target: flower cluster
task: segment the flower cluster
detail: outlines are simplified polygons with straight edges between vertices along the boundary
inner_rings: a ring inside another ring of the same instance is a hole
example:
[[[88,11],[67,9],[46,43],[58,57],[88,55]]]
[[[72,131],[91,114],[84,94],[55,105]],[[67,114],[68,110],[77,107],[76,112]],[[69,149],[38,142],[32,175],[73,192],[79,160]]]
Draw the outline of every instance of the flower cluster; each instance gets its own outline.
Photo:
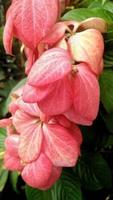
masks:
[[[6,152],[5,151],[4,164],[10,170],[18,170],[27,184],[35,188],[47,189],[53,185],[54,183],[61,175],[62,167],[71,167],[75,165],[80,155],[80,146],[82,142],[82,135],[78,125],[91,125],[98,113],[100,93],[99,89],[98,78],[103,69],[103,59],[104,43],[102,34],[106,29],[106,25],[103,19],[97,18],[91,18],[81,22],[71,21],[57,22],[61,13],[70,2],[67,0],[13,0],[11,5],[8,10],[3,40],[5,49],[7,53],[12,54],[12,42],[13,36],[17,38],[23,43],[27,61],[26,68],[27,80],[25,85],[17,91],[12,94],[13,99],[9,106],[9,111],[12,116],[8,119],[4,119],[0,121],[0,126],[6,128],[8,135],[5,142]]]
[[[31,104],[23,102],[20,92],[23,89],[19,89],[19,91],[17,91],[12,94],[13,100],[9,106],[9,110],[12,115],[10,119],[4,119],[0,121],[0,126],[7,128],[8,137],[6,139],[5,144],[6,150],[4,159],[4,163],[7,169],[12,170],[16,170],[20,171],[22,177],[25,181],[27,183],[31,186],[35,188],[46,189],[50,187],[59,177],[64,166],[70,167],[75,165],[80,154],[80,147],[82,140],[82,136],[80,130],[77,126],[72,123],[62,115],[49,117],[42,113],[38,107],[37,103],[31,103]],[[13,98],[16,96],[16,99]]]

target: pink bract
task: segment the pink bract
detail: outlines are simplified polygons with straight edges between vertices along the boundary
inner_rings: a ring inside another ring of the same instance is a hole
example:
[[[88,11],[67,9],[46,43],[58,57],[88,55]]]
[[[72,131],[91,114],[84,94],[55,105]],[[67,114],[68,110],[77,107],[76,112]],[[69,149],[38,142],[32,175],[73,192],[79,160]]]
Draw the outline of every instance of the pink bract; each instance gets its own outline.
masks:
[[[78,62],[84,62],[88,64],[91,71],[95,73],[97,75],[101,73],[102,72],[102,68],[100,67],[103,55],[104,47],[104,43],[103,38],[100,32],[94,29],[89,29],[82,32],[74,34],[76,35],[71,36],[68,42],[69,42],[69,46],[71,54],[74,60]]]
[[[19,135],[14,135],[12,136],[8,136],[5,143],[6,143],[6,150],[4,158],[4,164],[6,168],[12,171],[16,170],[20,171],[22,177],[28,185],[29,185],[35,188],[46,189],[47,189],[53,185],[55,181],[59,178],[61,174],[62,168],[53,166],[53,165],[46,155],[43,153],[42,152],[38,159],[33,162],[29,163],[26,163],[22,162],[22,161],[18,154],[18,147],[19,143],[18,144],[17,140],[19,141]]]
[[[7,169],[12,170],[16,170],[20,171],[22,177],[27,184],[35,188],[47,189],[53,185],[56,180],[61,176],[62,167],[67,167],[74,166],[76,163],[80,154],[80,146],[82,142],[82,137],[80,129],[66,118],[63,115],[51,117],[47,116],[41,112],[36,103],[31,103],[29,104],[22,101],[21,97],[18,97],[16,101],[17,109],[16,111],[12,113],[12,119],[10,123],[15,130],[15,132],[7,137],[5,143],[6,150],[4,159],[4,163]],[[9,125],[8,120],[4,119],[4,120],[0,121],[4,127]]]
[[[19,134],[20,132],[20,137],[19,154],[23,161],[26,162],[30,162],[36,159],[40,154],[43,150],[47,154],[49,158],[55,166],[74,166],[78,157],[79,151],[75,135],[70,134],[71,126],[70,129],[66,129],[68,128],[62,126],[53,117],[54,120],[51,119],[46,117],[40,113],[37,104],[34,104],[20,103],[19,108],[13,117],[13,124]],[[52,152],[54,152],[54,156],[53,157]]]
[[[13,36],[17,38],[23,42],[27,47],[33,50],[37,47],[38,43],[48,34],[51,29],[51,28],[55,23],[57,20],[58,15],[59,11],[58,0],[41,0],[43,1],[37,0],[22,0],[20,1],[13,1],[11,5],[8,10],[6,24],[5,26],[3,39],[6,52],[10,54],[12,53],[12,44]]]
[[[86,63],[82,63],[73,65],[72,62],[71,56],[66,50],[59,48],[53,48],[53,49],[46,51],[37,61],[33,66],[28,76],[28,80],[27,84],[24,89],[23,96],[24,101],[29,102],[37,102],[41,110],[48,115],[55,115],[65,113],[69,120],[71,120],[78,124],[90,125],[97,115],[99,106],[99,87],[97,79],[95,75],[90,71],[89,67]],[[73,106],[73,116],[69,114],[72,106]],[[28,92],[28,87],[30,87],[30,92]],[[68,114],[70,117],[69,119]],[[31,95],[32,92],[32,97]]]

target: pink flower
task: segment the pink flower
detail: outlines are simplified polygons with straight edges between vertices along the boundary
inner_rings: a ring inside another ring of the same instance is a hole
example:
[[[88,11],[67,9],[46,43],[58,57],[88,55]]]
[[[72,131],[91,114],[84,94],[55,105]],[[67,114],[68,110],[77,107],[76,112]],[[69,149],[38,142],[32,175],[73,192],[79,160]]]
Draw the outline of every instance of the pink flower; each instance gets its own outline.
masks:
[[[58,116],[57,118],[53,117],[51,118],[44,115],[39,109],[37,105],[38,104],[29,104],[25,103],[21,100],[18,102],[19,108],[13,117],[13,124],[16,130],[20,135],[19,155],[24,162],[30,162],[34,160],[39,156],[43,150],[55,166],[74,166],[77,160],[80,151],[78,147],[78,141],[76,140],[76,136],[80,135],[80,130],[78,129],[77,128],[75,132],[72,125],[71,127],[70,122],[67,129],[67,119],[64,123],[64,125],[61,125],[61,121],[58,120]],[[70,130],[72,132],[73,130],[73,134],[70,134]],[[66,122],[66,127],[65,125]]]
[[[23,0],[19,1],[12,1],[12,3],[8,10],[7,15],[6,25],[5,26],[3,40],[5,49],[7,53],[11,54],[12,52],[12,46],[13,36],[19,39],[26,46],[34,51],[41,40],[48,34],[51,29],[51,28],[55,23],[57,19],[59,11],[58,0],[31,0]]]
[[[35,161],[28,163],[24,163],[21,159],[18,154],[18,149],[19,145],[20,137],[19,135],[12,135],[7,137],[5,142],[6,150],[4,160],[4,164],[6,168],[12,171],[16,170],[20,171],[22,177],[25,181],[26,183],[35,188],[46,189],[47,189],[52,186],[57,179],[58,179],[61,174],[62,168],[53,166],[53,165],[47,156],[43,153],[41,153],[39,157]]]
[[[28,80],[23,93],[23,101],[30,103],[38,103],[38,105],[43,112],[48,115],[56,115],[63,114],[70,120],[78,124],[87,125],[91,125],[93,120],[96,118],[98,112],[99,104],[99,86],[97,78],[103,69],[103,57],[104,45],[103,38],[100,32],[105,32],[106,25],[104,21],[98,18],[92,18],[81,22],[59,22],[54,26],[52,31],[49,35],[44,38],[43,43],[48,44],[48,47],[53,48],[43,53],[40,57],[34,64],[28,76]],[[64,32],[67,31],[68,35]],[[91,28],[94,26],[95,29]],[[94,24],[97,22],[97,25]]]
[[[99,18],[90,18],[86,20],[81,22],[71,21],[60,22],[54,25],[50,34],[49,34],[43,39],[43,43],[47,44],[51,47],[61,47],[63,48],[61,44],[62,43],[62,39],[66,41],[67,48],[65,47],[71,54],[71,59],[75,61],[76,62],[83,62],[87,63],[90,68],[91,71],[97,75],[98,75],[102,72],[103,68],[102,64],[102,60],[104,48],[104,43],[103,38],[101,34],[102,31],[102,33],[106,31],[106,25],[105,21]],[[65,31],[66,32],[68,33],[66,35]],[[60,46],[59,44],[60,41]]]
[[[92,122],[96,117],[98,112],[99,102],[99,87],[97,79],[95,75],[89,70],[89,66],[87,64],[83,63],[78,64],[74,65],[71,64],[71,58],[69,54],[66,50],[59,48],[53,48],[53,49],[46,51],[34,65],[32,68],[30,73],[28,77],[28,82],[25,87],[23,93],[23,97],[24,101],[31,102],[37,102],[41,110],[48,115],[66,114],[66,116],[70,115],[69,119],[79,124],[84,124],[88,125],[92,123]],[[73,106],[73,118],[70,114],[70,110]]]
[[[74,166],[76,163],[80,154],[80,146],[82,142],[82,138],[81,133],[78,127],[65,118],[63,115],[52,117],[47,116],[42,113],[38,108],[37,104],[29,104],[22,102],[21,97],[16,100],[17,109],[12,114],[11,126],[15,128],[15,132],[7,137],[5,142],[6,150],[4,159],[4,163],[7,169],[12,170],[16,170],[20,171],[22,177],[26,183],[33,187],[43,189],[47,189],[53,185],[56,180],[61,176],[62,167],[67,167]],[[7,127],[8,123],[4,123],[2,119],[0,127],[1,126]]]

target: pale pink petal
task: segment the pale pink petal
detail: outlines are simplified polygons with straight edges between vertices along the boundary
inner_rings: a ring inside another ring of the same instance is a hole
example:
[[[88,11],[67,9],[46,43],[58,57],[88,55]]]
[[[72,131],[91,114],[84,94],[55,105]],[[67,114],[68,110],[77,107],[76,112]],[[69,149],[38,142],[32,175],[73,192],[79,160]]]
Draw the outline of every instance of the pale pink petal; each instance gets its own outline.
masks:
[[[5,146],[6,150],[10,155],[14,157],[18,157],[18,152],[19,142],[20,140],[19,135],[14,135],[16,134],[8,136],[5,140]]]
[[[12,115],[15,114],[15,113],[18,109],[19,108],[16,102],[11,102],[9,105],[8,109],[9,111]]]
[[[97,116],[99,108],[99,92],[100,94],[99,88],[99,84],[97,79],[95,75],[91,73],[86,64],[80,64],[76,66],[78,71],[75,75],[75,77],[73,83],[74,98],[73,100],[74,106],[69,109],[66,113],[66,116],[71,120],[78,124],[85,125],[91,125],[93,121]]]
[[[12,49],[13,35],[13,20],[11,16],[10,15],[7,19],[4,29],[3,38],[3,42],[5,50],[7,54],[12,54]]]
[[[37,126],[37,122],[39,122],[39,118],[37,117],[33,117],[31,114],[31,116],[24,112],[25,111],[18,110],[13,117],[13,122],[15,129],[16,127],[17,132],[22,133],[23,131],[23,130],[27,132],[30,128],[35,129]]]
[[[102,59],[103,56],[104,46],[103,38],[100,32],[94,29],[88,29],[88,30],[78,33],[70,37],[69,41],[68,41],[71,53],[73,57],[74,60],[78,62],[86,62],[91,70],[93,72],[97,75],[99,74],[101,69],[100,67],[100,63]]]
[[[4,158],[4,165],[7,169],[12,171],[16,170],[21,171],[23,169],[23,165],[22,165],[20,160],[19,157],[16,157],[12,156],[7,152],[6,151]]]
[[[43,113],[45,113],[47,115],[55,115],[60,114],[64,112],[69,109],[69,108],[71,105],[73,101],[73,97],[72,90],[69,80],[66,78],[61,80],[60,80],[56,82],[53,85],[52,83],[53,91],[44,98],[42,99],[44,100],[38,101],[38,103],[39,107]]]
[[[41,87],[37,87],[39,88],[30,85],[27,83],[26,83],[24,88],[22,97],[24,102],[29,103],[37,103],[39,101],[47,99],[48,95],[52,94],[56,85],[56,83],[51,84]]]
[[[72,128],[71,126],[72,133],[76,140],[78,144],[79,147],[81,145],[83,140],[81,131],[79,127],[77,125],[73,124]]]
[[[23,100],[24,101],[28,103],[36,103],[38,100],[38,89],[35,87],[31,86],[27,83],[26,83],[23,90],[23,96],[22,94]]]
[[[48,94],[49,96],[51,92],[51,95],[54,89],[54,85],[57,85],[55,84],[50,84],[39,88],[35,87],[32,86],[27,83],[26,83],[24,88],[22,98],[24,102],[32,104],[30,103],[37,103],[37,102],[42,100],[46,98],[47,98]]]
[[[18,133],[15,128],[13,124],[13,121],[11,116],[10,120],[11,118],[11,124],[6,127],[7,131],[7,135],[17,134],[18,136]]]
[[[68,50],[68,44],[65,37],[64,37],[59,41],[57,41],[59,42],[55,44],[55,47],[58,47],[63,49]]]
[[[69,31],[68,25],[67,27],[66,24],[63,22],[59,22],[55,24],[52,29],[50,33],[44,38],[42,42],[50,45],[53,45],[63,38],[65,34],[65,31]]]
[[[13,124],[11,116],[10,118],[0,120],[0,128],[6,128],[7,132],[8,135],[15,134],[17,134],[17,132],[14,127]]]
[[[47,185],[43,186],[44,187],[39,189],[43,190],[46,190],[50,188],[51,188],[52,185],[60,178],[62,170],[62,168],[53,166],[51,175],[48,181]]]
[[[67,110],[64,114],[67,118],[69,120],[77,124],[86,125],[92,125],[92,121],[86,118],[85,118],[79,114],[77,113],[76,112],[73,105],[68,109],[70,110]]]
[[[89,18],[81,22],[77,30],[78,31],[82,31],[88,29],[94,29],[98,30],[102,33],[105,33],[107,30],[107,23],[101,18],[96,17],[92,17],[90,18]]]
[[[65,128],[70,128],[72,124],[64,115],[56,115],[55,118],[57,120],[57,124],[58,123],[62,126],[67,127]]]
[[[69,167],[74,166],[77,161],[79,155],[79,151],[80,151],[78,147],[77,141],[76,141],[74,136],[69,132],[69,129],[67,129],[59,125],[43,125],[43,130],[45,138],[45,151],[47,155],[55,166],[61,166]]]
[[[41,149],[42,145],[43,135],[41,128],[41,126],[40,126],[36,129],[31,131],[31,129],[30,129],[28,134],[24,133],[26,134],[22,133],[20,136],[19,154],[21,158],[24,162],[30,162],[36,159],[40,154]]]
[[[55,23],[57,19],[58,15],[58,0],[35,0],[37,1],[31,0],[22,0],[20,1],[15,1],[11,4],[13,4],[13,12],[12,14],[14,18],[14,24],[16,36],[18,38],[28,47],[31,49],[35,49],[42,38],[44,38],[47,33],[51,30],[51,28]],[[51,11],[52,9],[52,13]]]
[[[43,55],[36,61],[31,70],[28,77],[28,83],[33,86],[44,86],[48,84],[53,83],[58,80],[64,78],[71,70],[71,60],[70,56],[66,50],[59,48],[53,48],[43,53]]]
[[[24,162],[30,162],[36,159],[39,155],[41,150],[43,137],[42,129],[41,125],[39,121],[39,118],[34,118],[25,113],[21,111],[17,111],[14,117],[13,118],[13,123],[15,127],[18,131],[20,134],[19,154],[19,155]]]
[[[34,188],[42,188],[46,185],[47,185],[51,175],[52,171],[52,167],[53,167],[51,162],[46,155],[42,154],[41,154],[39,158],[35,161],[26,165],[23,170],[21,176],[22,174],[22,177],[27,184]]]
[[[37,104],[38,103],[26,103],[22,100],[21,96],[18,100],[18,103],[17,103],[20,110],[24,111],[25,113],[31,116],[37,117],[38,118],[39,117],[41,112]]]
[[[7,128],[8,125],[9,127],[12,123],[12,119],[11,118],[7,118],[5,119],[1,119],[0,122],[0,127],[3,128]]]

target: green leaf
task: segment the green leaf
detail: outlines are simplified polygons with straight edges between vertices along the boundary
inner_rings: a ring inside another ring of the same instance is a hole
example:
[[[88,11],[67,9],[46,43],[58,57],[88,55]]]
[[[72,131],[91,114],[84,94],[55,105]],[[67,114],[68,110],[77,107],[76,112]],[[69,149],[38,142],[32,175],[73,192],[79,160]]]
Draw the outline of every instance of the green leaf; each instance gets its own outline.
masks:
[[[110,12],[104,9],[98,8],[91,9],[89,8],[78,8],[80,9],[75,9],[68,12],[64,15],[62,19],[65,20],[72,20],[81,21],[91,17],[99,17],[104,19],[108,24],[109,25],[111,25],[113,22],[113,14]]]
[[[113,30],[111,31],[110,31],[106,33],[104,33],[104,37],[106,44],[105,45],[107,46],[109,44],[107,43],[113,40]]]
[[[3,70],[0,69],[0,80],[1,82],[4,78],[5,80],[5,75],[3,71]]]
[[[113,67],[113,30],[111,31],[110,31],[104,34],[105,45],[104,58],[104,67],[107,68]]]
[[[113,110],[113,70],[107,69],[109,70],[104,70],[100,77],[100,81],[99,79],[100,85],[100,95],[101,101],[108,113],[112,112]]]
[[[0,171],[0,192],[4,189],[6,182],[8,178],[8,171],[3,169],[1,170]]]
[[[109,68],[113,67],[113,50],[109,50],[105,52],[104,59],[104,66],[105,68]]]
[[[2,43],[3,39],[3,27],[0,27],[0,43]]]
[[[19,175],[19,173],[15,171],[13,172],[11,172],[10,175],[10,180],[14,191],[18,193],[19,192],[17,188],[17,184]]]
[[[89,8],[96,8],[96,7],[105,9],[113,13],[113,2],[112,2],[108,0],[97,0],[93,1],[91,4],[90,2]]]
[[[104,9],[105,9],[111,12],[112,14],[113,12],[113,2],[109,1],[104,4]]]
[[[61,177],[52,188],[46,191],[41,191],[37,189],[34,189],[28,186],[26,186],[26,192],[27,200],[59,200],[82,200],[82,196],[80,186],[80,184],[78,180],[75,176],[75,175],[71,169],[67,169],[69,170],[64,170]]]
[[[25,188],[25,192],[26,194],[27,200],[54,200],[52,198],[52,194],[51,190],[43,191],[29,187],[30,186],[26,186]]]
[[[5,82],[4,88],[0,89],[0,95],[6,97],[6,99],[9,94],[12,88],[16,85],[17,81],[13,80],[9,80]]]
[[[23,79],[17,83],[15,87],[14,86],[11,92],[13,92],[22,87],[26,82],[26,78]]]
[[[113,135],[109,135],[105,144],[104,143],[104,148],[111,149],[112,149],[113,145]]]
[[[14,84],[14,86],[10,92],[8,98],[2,103],[2,107],[1,111],[3,116],[5,116],[8,112],[8,107],[11,101],[11,93],[15,91],[24,85],[26,81],[26,78],[23,79],[16,84],[16,87]]]
[[[76,0],[75,3],[76,7],[87,7],[91,4],[93,4],[91,3],[95,0],[79,0],[81,1],[78,0],[76,4]],[[101,1],[102,0],[100,0],[100,1]]]
[[[102,154],[96,153],[88,153],[83,156],[78,164],[77,169],[76,169],[79,175],[81,182],[83,188],[90,190],[98,190],[104,188],[111,188],[112,186],[112,174],[110,169],[107,163],[101,155]]]
[[[0,159],[2,155],[2,153],[4,152],[5,146],[4,148],[4,143],[6,136],[6,130],[2,128],[0,128]]]
[[[107,114],[101,113],[101,115],[106,125],[106,126],[110,133],[113,133],[113,113]]]
[[[66,200],[82,200],[82,196],[81,191],[80,183],[78,179],[71,169],[65,169],[63,172],[61,177],[54,186],[52,190],[53,198],[55,200],[61,200],[59,199]]]

